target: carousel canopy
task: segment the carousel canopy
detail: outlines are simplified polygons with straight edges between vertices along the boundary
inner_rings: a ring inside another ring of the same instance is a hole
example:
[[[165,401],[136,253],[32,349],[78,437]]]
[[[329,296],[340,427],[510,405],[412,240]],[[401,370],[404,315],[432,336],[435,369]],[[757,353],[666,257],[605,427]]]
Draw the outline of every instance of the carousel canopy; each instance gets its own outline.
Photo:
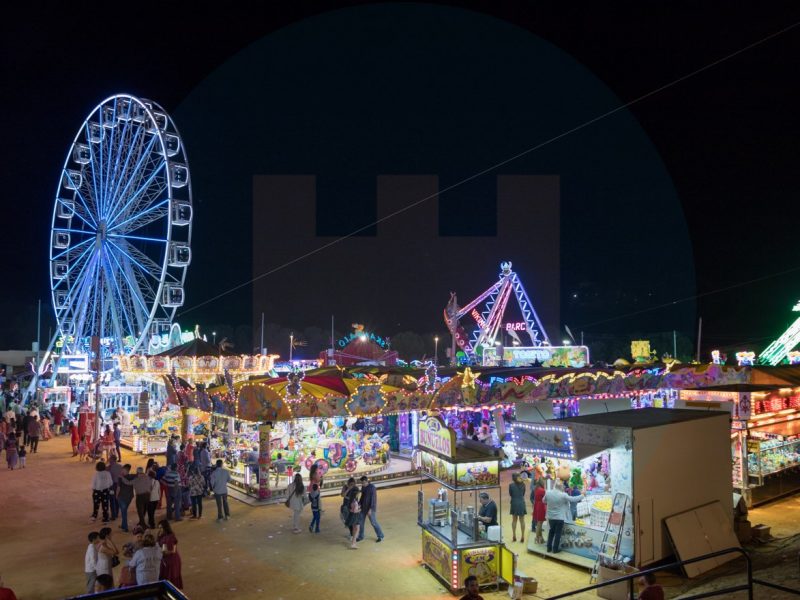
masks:
[[[155,356],[169,357],[186,356],[190,357],[211,356],[235,356],[236,353],[220,349],[215,345],[207,342],[200,338],[196,338],[187,342],[158,354]]]

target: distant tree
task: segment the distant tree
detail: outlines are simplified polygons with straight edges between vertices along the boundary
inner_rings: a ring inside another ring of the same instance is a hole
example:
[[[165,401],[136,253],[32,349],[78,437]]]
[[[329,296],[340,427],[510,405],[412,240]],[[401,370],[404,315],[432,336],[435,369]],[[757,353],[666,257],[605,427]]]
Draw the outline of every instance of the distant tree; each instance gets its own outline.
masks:
[[[426,349],[426,343],[422,336],[415,332],[411,331],[405,331],[397,334],[391,337],[391,348],[398,352],[400,358],[407,361],[416,360],[420,360],[428,356]]]

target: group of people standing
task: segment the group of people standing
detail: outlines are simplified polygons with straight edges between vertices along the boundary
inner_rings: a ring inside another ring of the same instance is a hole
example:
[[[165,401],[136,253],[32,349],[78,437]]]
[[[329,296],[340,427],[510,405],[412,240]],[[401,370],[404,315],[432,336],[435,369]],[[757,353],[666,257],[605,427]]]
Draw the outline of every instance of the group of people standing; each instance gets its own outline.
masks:
[[[574,505],[583,500],[585,495],[579,494],[568,494],[565,490],[565,483],[560,479],[556,479],[550,491],[545,489],[545,479],[541,478],[532,481],[530,500],[532,507],[532,516],[531,533],[535,533],[535,544],[546,544],[547,553],[560,553],[560,544],[564,523],[574,520],[573,509]],[[511,500],[512,532],[512,541],[517,541],[517,523],[520,528],[520,541],[524,543],[526,506],[525,502],[526,488],[525,480],[521,474],[515,473],[509,486],[509,493]],[[542,535],[543,523],[548,521],[548,533],[546,542]]]
[[[89,533],[85,557],[86,594],[112,589],[152,583],[161,580],[168,580],[179,589],[183,587],[180,556],[177,550],[177,539],[168,521],[163,520],[158,523],[157,530],[136,526],[132,531],[133,539],[119,548],[113,538],[112,528],[107,527]],[[115,578],[116,566],[121,566],[119,573]]]
[[[50,428],[50,421],[48,413],[40,417],[39,409],[35,407],[26,411],[21,415],[11,408],[4,413],[0,419],[0,455],[5,449],[7,466],[9,470],[26,467],[26,461],[28,453],[34,454],[38,453],[39,441],[42,440],[46,441],[52,438],[54,433]],[[60,422],[55,431],[56,436],[60,431]],[[59,411],[57,406],[53,411]]]

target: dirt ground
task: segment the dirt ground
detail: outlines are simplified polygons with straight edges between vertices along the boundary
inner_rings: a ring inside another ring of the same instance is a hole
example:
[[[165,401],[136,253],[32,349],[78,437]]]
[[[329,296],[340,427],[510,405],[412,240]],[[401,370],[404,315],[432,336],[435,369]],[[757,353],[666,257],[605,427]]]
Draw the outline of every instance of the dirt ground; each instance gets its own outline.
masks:
[[[281,505],[251,507],[232,500],[232,520],[217,524],[213,499],[206,501],[204,519],[174,524],[183,563],[184,591],[192,598],[260,598],[282,600],[317,598],[351,600],[364,598],[453,599],[440,582],[421,566],[420,531],[416,524],[416,485],[379,490],[379,519],[387,539],[378,545],[370,525],[358,550],[349,550],[345,531],[338,518],[338,498],[323,498],[322,533],[292,535],[289,511]],[[27,469],[13,472],[0,468],[0,569],[4,579],[21,600],[53,599],[81,593],[84,585],[83,564],[87,533],[102,526],[88,522],[91,511],[90,486],[94,466],[72,459],[68,439],[64,436],[40,444],[39,454],[29,455]],[[791,585],[791,573],[797,578],[798,537],[794,534],[800,522],[800,499],[793,498],[753,512],[751,521],[771,524],[777,541],[754,549],[757,564],[767,569],[759,576]],[[528,554],[522,543],[507,542],[520,556],[518,570],[539,580],[538,597],[543,598],[588,585],[590,575],[584,570]],[[699,585],[717,586],[719,579],[688,582],[673,575],[662,577],[671,598]],[[123,450],[123,462],[143,466],[147,459]],[[129,538],[119,530],[116,522],[114,539],[120,547]],[[506,592],[482,593],[486,599],[508,598]],[[504,535],[511,539],[510,518],[504,515]],[[425,484],[425,497],[430,497],[438,486]],[[757,598],[778,598],[762,589],[757,592]],[[307,524],[311,516],[308,510],[302,517]]]

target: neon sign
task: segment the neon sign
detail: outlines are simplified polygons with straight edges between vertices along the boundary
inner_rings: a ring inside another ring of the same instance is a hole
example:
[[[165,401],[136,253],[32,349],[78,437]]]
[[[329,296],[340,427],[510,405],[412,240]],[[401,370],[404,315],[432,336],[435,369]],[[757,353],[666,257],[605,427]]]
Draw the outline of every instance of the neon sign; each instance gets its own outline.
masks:
[[[485,329],[486,325],[485,321],[477,310],[478,309],[473,309],[470,314],[474,319],[478,325],[481,329]]]
[[[512,323],[510,322],[505,324],[505,329],[508,331],[526,331],[527,327],[525,322],[516,322]]]
[[[384,349],[388,349],[388,343],[387,339],[381,337],[371,332],[362,331],[360,332],[353,332],[343,337],[337,341],[337,345],[341,348],[343,348],[353,341],[372,341]]]

